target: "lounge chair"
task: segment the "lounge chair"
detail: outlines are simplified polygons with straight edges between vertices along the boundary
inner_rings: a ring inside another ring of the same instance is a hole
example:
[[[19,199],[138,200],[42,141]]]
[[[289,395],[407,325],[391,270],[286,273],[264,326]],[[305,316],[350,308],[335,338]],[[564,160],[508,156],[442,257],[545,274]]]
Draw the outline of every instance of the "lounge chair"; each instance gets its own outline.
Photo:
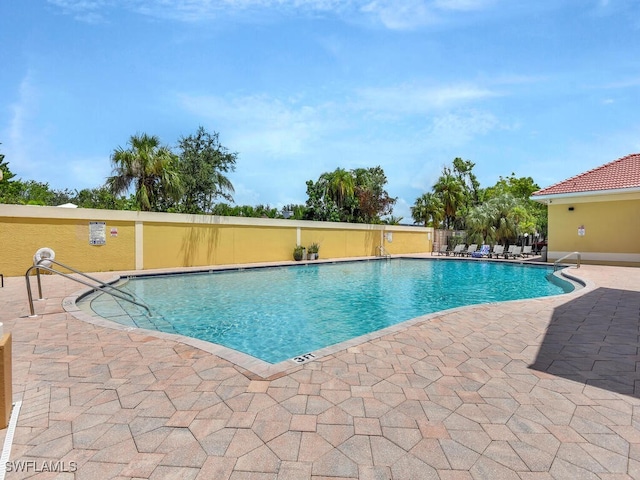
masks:
[[[472,253],[472,257],[477,258],[479,258],[488,257],[490,253],[490,246],[488,245],[483,244],[480,249]]]
[[[522,247],[513,245],[509,247],[509,251],[505,254],[505,258],[509,259],[510,258],[514,258],[522,256]]]
[[[438,255],[448,255],[449,252],[447,243],[442,245],[441,244],[437,251]]]
[[[453,256],[462,255],[465,247],[465,244],[459,244],[454,247],[454,248],[451,252],[451,253]]]
[[[524,246],[522,249],[522,255],[523,257],[527,257],[533,255],[532,248],[532,246]]]
[[[478,247],[478,245],[476,244],[471,244],[467,249],[461,253],[465,256],[470,256],[475,252],[477,251]]]
[[[501,257],[504,253],[504,247],[503,245],[495,244],[492,251],[489,256],[490,258],[494,257],[497,258]]]

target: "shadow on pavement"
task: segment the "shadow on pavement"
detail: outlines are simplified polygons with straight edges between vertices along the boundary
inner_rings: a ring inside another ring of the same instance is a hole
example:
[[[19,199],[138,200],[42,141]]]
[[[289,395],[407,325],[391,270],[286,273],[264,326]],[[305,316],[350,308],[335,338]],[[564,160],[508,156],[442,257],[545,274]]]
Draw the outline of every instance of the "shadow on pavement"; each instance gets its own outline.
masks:
[[[606,288],[598,288],[559,307],[555,310],[535,361],[530,368],[607,390],[640,398],[640,357],[639,353],[640,327],[640,292]]]

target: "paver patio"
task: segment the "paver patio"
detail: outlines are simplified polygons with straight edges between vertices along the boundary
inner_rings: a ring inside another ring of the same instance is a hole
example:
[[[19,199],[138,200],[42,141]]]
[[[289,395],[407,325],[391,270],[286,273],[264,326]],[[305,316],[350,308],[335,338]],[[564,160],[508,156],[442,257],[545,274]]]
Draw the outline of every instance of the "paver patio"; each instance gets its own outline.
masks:
[[[570,273],[588,283],[582,290],[560,296],[471,307],[443,313],[380,337],[265,378],[217,356],[190,345],[138,331],[117,330],[81,321],[63,309],[62,300],[81,286],[59,276],[43,278],[45,301],[37,302],[38,317],[30,317],[23,277],[7,278],[0,292],[0,319],[13,338],[13,399],[22,403],[5,478],[108,479],[363,479],[523,479],[591,479],[614,480],[640,478],[640,269],[583,265]]]

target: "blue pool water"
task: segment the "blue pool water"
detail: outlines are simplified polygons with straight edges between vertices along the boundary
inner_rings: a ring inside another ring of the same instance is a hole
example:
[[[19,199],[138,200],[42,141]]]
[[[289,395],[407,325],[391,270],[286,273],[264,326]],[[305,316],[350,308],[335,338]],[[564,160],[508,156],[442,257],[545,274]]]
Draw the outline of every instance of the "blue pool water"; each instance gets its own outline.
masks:
[[[271,363],[275,363],[393,325],[424,314],[467,305],[561,294],[573,289],[572,285],[554,277],[550,280],[552,269],[548,267],[516,265],[497,262],[402,259],[252,269],[196,274],[140,277],[129,280],[123,287],[150,306],[154,316],[148,319],[133,307],[122,304],[127,313],[114,314],[114,299],[104,294],[92,301],[92,309],[99,314],[121,323],[189,336],[229,347]]]

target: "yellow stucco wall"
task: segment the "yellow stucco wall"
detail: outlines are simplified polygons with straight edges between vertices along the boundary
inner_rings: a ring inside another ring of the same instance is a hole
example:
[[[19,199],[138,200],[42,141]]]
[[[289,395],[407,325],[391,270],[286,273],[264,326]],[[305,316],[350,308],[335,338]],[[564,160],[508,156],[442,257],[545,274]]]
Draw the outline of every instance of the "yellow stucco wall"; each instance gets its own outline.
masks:
[[[384,231],[392,233],[392,238],[391,242],[385,240],[384,247],[387,253],[392,254],[400,254],[432,252],[433,239],[434,235],[432,231],[424,229],[399,231],[389,227]]]
[[[103,271],[134,269],[134,222],[110,221],[106,223],[106,244],[98,246],[89,245],[89,220],[49,218],[9,218],[0,216],[0,243],[2,250],[0,258],[0,273],[9,276],[24,275],[26,271],[33,263],[33,255],[40,247],[48,247],[54,250],[57,260],[82,271]],[[110,232],[112,228],[117,229],[117,236],[111,236]]]
[[[196,266],[276,261],[289,259],[296,240],[296,228],[231,225],[190,225],[180,224],[150,223],[144,225],[144,259],[143,264],[145,269],[190,266]]]
[[[369,229],[340,230],[324,228],[304,228],[301,233],[301,244],[307,248],[313,242],[320,244],[320,258],[339,258],[357,256],[374,256],[380,253],[379,247],[383,241],[385,253],[392,254],[424,253],[431,252],[433,234],[431,229],[399,227],[372,225]],[[383,232],[392,234],[390,242],[383,236]]]
[[[307,248],[313,242],[320,244],[320,258],[340,258],[378,255],[383,230],[392,232],[392,241],[384,243],[386,252],[392,254],[432,252],[432,229],[394,226],[226,217],[156,213],[9,205],[0,205],[0,244],[2,248],[0,259],[0,272],[7,276],[23,275],[32,264],[33,255],[38,248],[49,247],[56,251],[56,260],[85,272],[183,267],[293,260],[293,248],[299,243]],[[89,245],[89,225],[90,221],[103,221],[106,225],[106,244],[101,246]]]
[[[561,203],[557,201],[549,205],[548,214],[549,260],[554,261],[566,252],[580,252],[584,263],[617,265],[640,266],[640,199],[600,201],[589,202],[584,199],[566,199]],[[584,235],[579,235],[580,227],[584,227]]]
[[[308,248],[311,243],[318,243],[320,247],[319,252],[319,258],[341,258],[355,256],[368,256],[375,255],[376,246],[379,245],[380,232],[373,230],[366,230],[362,229],[352,230],[329,228],[305,228],[301,230],[300,244]]]

